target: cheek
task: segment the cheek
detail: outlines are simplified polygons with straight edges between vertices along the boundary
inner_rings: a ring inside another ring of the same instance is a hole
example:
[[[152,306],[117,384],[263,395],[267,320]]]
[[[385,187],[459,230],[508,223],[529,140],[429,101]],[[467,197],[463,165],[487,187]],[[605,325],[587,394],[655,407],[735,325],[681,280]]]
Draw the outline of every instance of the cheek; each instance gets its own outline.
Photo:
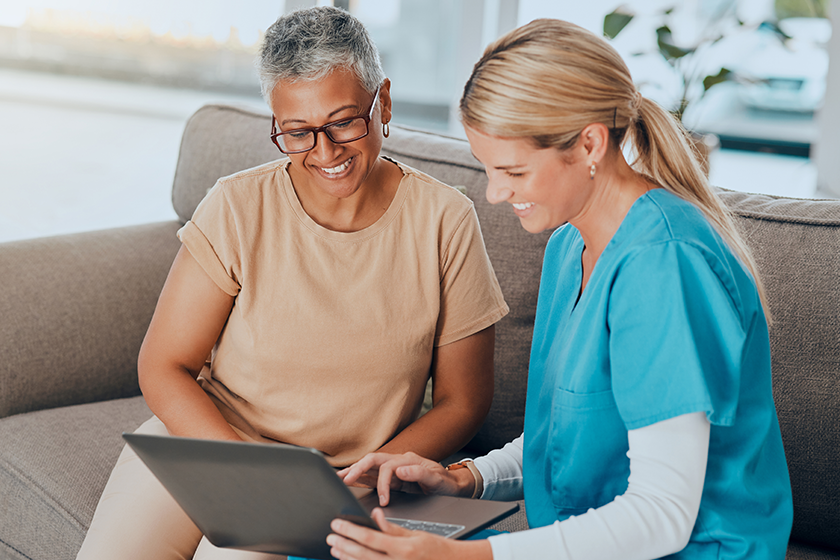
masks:
[[[381,134],[381,131],[374,131],[374,123],[372,120],[370,124],[371,128],[367,137],[364,138],[352,143],[353,147],[357,150],[364,160],[365,159],[371,163],[376,161],[379,157],[383,141]]]
[[[289,158],[292,166],[299,168],[305,167],[305,162],[308,152],[307,153],[286,155],[284,156]]]

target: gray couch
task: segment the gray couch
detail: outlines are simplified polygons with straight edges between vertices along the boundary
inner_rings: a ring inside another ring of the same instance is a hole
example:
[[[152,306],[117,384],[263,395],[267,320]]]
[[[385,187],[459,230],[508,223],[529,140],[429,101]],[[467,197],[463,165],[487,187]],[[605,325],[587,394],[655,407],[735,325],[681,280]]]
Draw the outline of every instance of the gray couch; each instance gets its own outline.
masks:
[[[277,158],[278,152],[268,139],[270,120],[266,114],[224,106],[208,106],[199,110],[186,125],[174,181],[173,203],[180,220],[119,229],[0,244],[0,552],[0,559],[72,559],[80,546],[100,494],[122,445],[119,433],[134,429],[151,415],[139,394],[136,373],[136,356],[170,264],[180,245],[174,234],[218,177]],[[797,200],[727,192],[722,195],[735,212],[763,272],[776,322],[771,331],[775,392],[793,488],[795,517],[788,559],[840,558],[840,201]],[[490,206],[484,198],[485,175],[464,141],[394,126],[383,152],[453,185],[463,185],[476,206],[489,254],[512,312],[497,327],[495,401],[486,422],[469,446],[474,454],[499,446],[520,433],[523,420],[527,365],[542,253],[547,236],[526,234],[509,208]],[[526,528],[522,514],[502,522],[501,528],[512,530]]]

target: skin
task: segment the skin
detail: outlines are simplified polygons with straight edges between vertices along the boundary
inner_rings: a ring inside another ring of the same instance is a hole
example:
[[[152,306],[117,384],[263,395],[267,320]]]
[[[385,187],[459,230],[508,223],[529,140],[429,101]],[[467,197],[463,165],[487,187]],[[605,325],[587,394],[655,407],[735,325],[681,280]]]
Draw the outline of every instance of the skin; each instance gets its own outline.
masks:
[[[635,201],[654,186],[630,168],[619,149],[609,141],[609,129],[599,122],[584,127],[575,146],[563,152],[552,148],[540,149],[530,139],[493,136],[467,126],[466,133],[475,157],[484,164],[488,176],[487,199],[492,204],[509,202],[524,229],[534,234],[569,222],[579,230],[584,241],[582,293],[598,259]],[[339,519],[333,521],[331,527],[334,532],[327,539],[333,555],[341,560],[365,560],[380,559],[419,560],[429,558],[443,560],[464,558],[492,560],[492,550],[488,541],[457,541],[419,532],[413,532],[387,523],[381,510],[375,509],[373,515],[382,532],[370,530]],[[441,494],[466,497],[472,495],[475,481],[467,469],[448,471],[438,464],[413,454],[397,456],[377,453],[367,456],[352,466],[339,472],[346,484],[376,487],[382,507],[388,504],[391,490],[419,490],[429,494]],[[592,163],[596,166],[595,179],[589,177]]]
[[[383,139],[381,125],[391,120],[390,80],[385,79],[379,94],[380,102],[371,119],[368,136],[350,143],[333,144],[325,134],[319,134],[314,148],[306,153],[288,155],[292,162],[289,172],[297,195],[305,211],[319,224],[334,231],[349,232],[361,230],[373,224],[387,209],[396,193],[402,174],[395,164],[379,158]],[[280,84],[271,92],[270,103],[281,131],[299,128],[315,127],[346,118],[366,114],[374,95],[366,91],[353,73],[338,70],[320,80]],[[349,167],[340,173],[330,174],[323,170],[338,167],[349,162]]]
[[[196,380],[221,333],[236,300],[222,291],[209,277],[185,247],[181,248],[172,265],[138,358],[139,383],[147,403],[173,435],[207,439],[240,440]],[[313,151],[291,155],[290,178],[304,209],[319,224],[334,231],[351,232],[366,228],[382,216],[391,203],[403,174],[396,165],[378,157],[382,142],[382,125],[391,119],[390,81],[384,80],[367,136],[354,142],[334,145],[324,133],[319,134]],[[434,350],[430,375],[434,382],[433,409],[380,448],[390,454],[410,451],[441,460],[466,444],[478,429],[490,408],[493,392],[493,357],[496,329],[492,326],[473,335]],[[364,90],[355,75],[338,70],[322,80],[279,84],[271,96],[271,105],[281,130],[319,126],[345,118],[367,113],[374,95]],[[326,170],[349,162],[349,167],[338,173],[328,174]]]

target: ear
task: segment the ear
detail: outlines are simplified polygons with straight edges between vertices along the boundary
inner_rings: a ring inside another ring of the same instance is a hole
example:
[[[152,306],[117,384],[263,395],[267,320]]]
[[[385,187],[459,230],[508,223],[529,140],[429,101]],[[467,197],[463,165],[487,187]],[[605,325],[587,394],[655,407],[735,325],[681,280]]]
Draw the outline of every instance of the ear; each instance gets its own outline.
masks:
[[[609,145],[610,132],[606,125],[599,123],[593,123],[586,126],[581,133],[582,147],[586,153],[586,158],[588,162],[599,163],[606,153]]]
[[[382,84],[379,95],[381,110],[381,121],[383,125],[389,123],[392,117],[392,100],[390,94],[390,86],[391,84],[390,79],[386,78]]]

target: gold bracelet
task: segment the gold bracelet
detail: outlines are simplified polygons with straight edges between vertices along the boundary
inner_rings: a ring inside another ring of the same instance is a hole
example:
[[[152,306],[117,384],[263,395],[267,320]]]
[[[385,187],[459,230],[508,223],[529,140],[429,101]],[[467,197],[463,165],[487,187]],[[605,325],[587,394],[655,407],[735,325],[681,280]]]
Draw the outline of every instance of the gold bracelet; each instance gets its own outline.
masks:
[[[473,493],[469,498],[474,499],[479,498],[483,492],[483,478],[472,460],[467,459],[459,462],[450,464],[451,465],[446,466],[446,470],[457,470],[463,468],[467,468],[473,476],[475,481]]]

